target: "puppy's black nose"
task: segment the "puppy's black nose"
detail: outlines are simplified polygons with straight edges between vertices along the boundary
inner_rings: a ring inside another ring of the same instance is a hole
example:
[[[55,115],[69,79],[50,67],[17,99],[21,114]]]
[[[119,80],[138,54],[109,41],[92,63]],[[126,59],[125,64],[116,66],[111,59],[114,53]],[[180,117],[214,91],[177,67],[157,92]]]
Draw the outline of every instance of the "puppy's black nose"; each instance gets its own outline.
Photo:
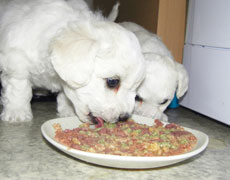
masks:
[[[123,114],[122,113],[119,117],[118,121],[125,121],[129,119],[130,115],[127,113]]]

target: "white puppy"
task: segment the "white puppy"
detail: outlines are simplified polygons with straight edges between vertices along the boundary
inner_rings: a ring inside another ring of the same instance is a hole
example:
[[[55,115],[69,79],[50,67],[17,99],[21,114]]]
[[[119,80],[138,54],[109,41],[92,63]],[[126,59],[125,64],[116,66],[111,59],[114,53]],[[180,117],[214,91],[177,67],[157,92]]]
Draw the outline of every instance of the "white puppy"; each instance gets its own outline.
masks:
[[[167,116],[163,113],[173,99],[175,91],[177,98],[181,98],[188,89],[188,75],[184,67],[180,64],[173,60],[172,55],[157,35],[149,32],[140,26],[136,24],[129,22],[124,22],[120,24],[127,29],[134,32],[137,37],[138,38],[142,48],[142,51],[146,60],[147,70],[146,77],[144,81],[138,89],[138,93],[137,100],[135,107],[135,113],[151,117],[155,119],[160,119],[164,121],[168,120]]]
[[[117,24],[108,21],[101,16],[93,14],[82,0],[69,1],[59,0],[16,0],[12,1],[1,1],[0,6],[4,12],[1,11],[0,24],[0,56],[1,80],[3,88],[2,94],[3,110],[1,116],[1,120],[11,122],[32,120],[32,114],[30,104],[33,88],[44,88],[54,92],[60,92],[57,98],[58,108],[57,108],[59,116],[71,116],[76,113],[82,121],[95,121],[99,123],[103,121],[114,122],[127,119],[132,112],[135,104],[136,89],[142,81],[145,75],[145,65],[144,60],[139,43],[134,34]]]
[[[168,121],[168,117],[164,113],[165,110],[170,103],[174,96],[175,92],[177,97],[178,98],[182,97],[188,88],[188,75],[184,67],[180,64],[173,60],[173,58],[170,52],[158,36],[148,31],[139,25],[131,22],[124,22],[119,24],[133,32],[137,37],[141,45],[142,51],[146,60],[147,70],[146,76],[144,81],[138,89],[138,94],[136,98],[135,110],[134,112],[138,114],[154,118],[155,119],[160,119],[164,121]],[[110,14],[108,18],[110,21],[114,21],[117,17],[119,4],[116,4]]]

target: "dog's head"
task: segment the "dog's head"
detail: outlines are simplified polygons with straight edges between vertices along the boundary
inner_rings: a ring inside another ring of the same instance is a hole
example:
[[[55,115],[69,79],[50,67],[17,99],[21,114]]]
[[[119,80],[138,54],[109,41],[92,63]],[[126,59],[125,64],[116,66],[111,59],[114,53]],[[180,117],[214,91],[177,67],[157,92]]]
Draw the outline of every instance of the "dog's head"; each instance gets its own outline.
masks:
[[[112,22],[107,22],[83,22],[76,25],[73,24],[59,34],[51,44],[51,61],[55,70],[62,80],[63,88],[66,95],[72,103],[79,118],[83,121],[90,121],[102,119],[108,122],[115,122],[119,120],[123,120],[128,118],[132,112],[135,104],[136,89],[142,81],[145,75],[145,68],[144,59],[137,39],[134,34],[126,30],[120,26]]]
[[[184,95],[187,90],[188,86],[188,76],[186,71],[182,65],[174,61],[174,60],[167,56],[158,55],[153,53],[146,53],[145,56],[147,68],[146,77],[142,84],[138,89],[138,94],[136,98],[135,113],[154,118],[155,119],[159,119],[167,121],[167,116],[163,113],[164,111],[170,103],[174,96],[175,92],[178,98]]]

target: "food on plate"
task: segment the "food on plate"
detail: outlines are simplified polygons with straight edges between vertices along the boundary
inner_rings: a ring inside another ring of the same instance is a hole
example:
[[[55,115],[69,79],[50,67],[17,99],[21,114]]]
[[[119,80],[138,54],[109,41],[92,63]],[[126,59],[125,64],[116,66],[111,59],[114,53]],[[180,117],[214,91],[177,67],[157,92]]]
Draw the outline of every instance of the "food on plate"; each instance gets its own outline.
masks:
[[[183,127],[173,123],[164,125],[161,121],[155,119],[155,124],[151,126],[146,125],[137,123],[131,119],[127,120],[129,121],[123,122],[113,123],[109,123],[105,122],[102,127],[97,128],[93,126],[88,123],[83,124],[78,127],[71,130],[70,129],[62,130],[60,124],[54,124],[55,132],[55,139],[60,143],[67,146],[68,148],[72,148],[83,151],[95,153],[107,154],[125,156],[169,156],[182,154],[192,150],[195,146],[197,142],[197,138],[190,132],[186,131]]]

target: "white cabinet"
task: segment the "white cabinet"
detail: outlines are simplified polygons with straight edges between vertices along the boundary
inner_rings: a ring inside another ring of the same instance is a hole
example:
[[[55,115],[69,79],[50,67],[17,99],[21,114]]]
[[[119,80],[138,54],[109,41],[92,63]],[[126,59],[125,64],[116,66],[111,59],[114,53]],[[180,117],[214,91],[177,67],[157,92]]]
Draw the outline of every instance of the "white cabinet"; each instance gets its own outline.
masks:
[[[190,0],[188,12],[187,26],[186,43],[200,45],[205,45],[214,47],[225,48],[230,48],[230,0]]]
[[[201,113],[230,125],[230,57],[230,50],[221,49],[208,47],[185,45],[184,52],[184,66],[188,71],[190,79],[188,92],[182,100],[181,105]]]
[[[189,74],[190,79],[188,92],[183,99],[180,104],[186,107],[213,118],[229,125],[230,125],[230,32],[230,1],[226,0],[190,0],[189,6],[187,30],[184,52],[183,63]]]

